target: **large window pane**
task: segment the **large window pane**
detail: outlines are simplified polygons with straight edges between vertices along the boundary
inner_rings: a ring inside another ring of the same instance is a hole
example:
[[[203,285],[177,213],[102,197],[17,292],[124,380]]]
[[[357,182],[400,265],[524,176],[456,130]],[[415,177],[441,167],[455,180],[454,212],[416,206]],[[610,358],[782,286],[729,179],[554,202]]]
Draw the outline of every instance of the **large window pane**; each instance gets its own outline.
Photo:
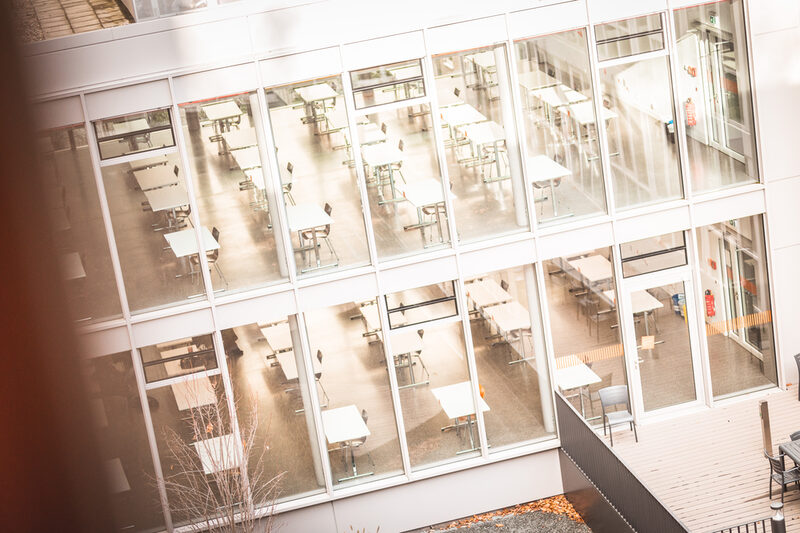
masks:
[[[83,322],[90,322],[120,316],[121,309],[114,275],[87,142],[86,129],[79,125],[40,133],[37,141],[38,159],[46,188],[44,194],[55,242],[57,246],[62,274],[73,319]]]
[[[423,78],[421,60],[418,59],[350,72],[356,109],[418,97],[425,96],[425,88]]]
[[[674,11],[677,45],[676,52],[680,66],[677,82],[682,119],[686,125],[687,142],[691,183],[694,190],[705,191],[757,180],[749,70],[745,43],[744,16],[741,1],[724,0]]]
[[[140,352],[144,368],[145,380],[149,383],[217,368],[216,356],[211,335],[202,335],[180,339],[140,348]]]
[[[552,436],[555,432],[552,399],[547,367],[547,361],[538,302],[538,291],[532,264],[521,267],[486,274],[473,279],[465,285],[471,317],[472,341],[474,346],[479,382],[491,407],[484,415],[487,437],[493,453],[511,445]]]
[[[359,303],[312,310],[306,313],[307,327],[312,357],[320,364],[316,372],[322,410],[323,429],[326,439],[334,484],[356,484],[401,473],[402,469],[394,410],[384,356],[379,344],[373,343],[370,336],[365,337],[362,322],[350,318],[360,316],[357,310]],[[369,327],[374,327],[375,321],[371,318]],[[372,308],[378,307],[372,301]]]
[[[101,159],[107,159],[171,146],[175,145],[169,108],[128,115],[120,117],[100,120],[94,123],[95,130]]]
[[[90,398],[91,413],[99,443],[107,479],[117,531],[161,531],[164,523],[148,441],[130,351],[84,360],[83,371]],[[157,404],[153,401],[150,408],[157,410]]]
[[[436,303],[452,294],[452,281],[386,295],[389,308],[398,308],[407,301],[417,301],[418,305],[406,310],[402,315],[408,326],[398,328],[400,320],[394,318],[390,340],[393,364],[396,373],[412,469],[419,469],[478,455],[480,445],[476,421],[474,398],[467,363],[462,323],[458,317],[444,319],[441,307]],[[483,413],[489,412],[491,399],[478,398]]]
[[[681,231],[620,244],[620,252],[623,278],[666,269],[687,264],[687,258],[685,238],[684,232]]]
[[[181,105],[181,114],[202,226],[216,230],[217,249],[206,252],[214,290],[240,290],[264,285],[286,277],[288,273],[276,246],[272,224],[275,206],[270,200],[288,192],[275,192],[261,159],[261,150],[264,145],[261,117],[256,93]]]
[[[429,105],[423,105],[358,116],[360,148],[364,167],[377,252],[380,259],[388,259],[415,254],[427,249],[446,246],[450,241],[444,195],[447,187],[443,187],[432,133],[430,128]]]
[[[166,155],[147,157],[126,163],[102,167],[103,179],[129,304],[133,312],[156,308],[183,301],[205,297],[204,282],[197,262],[198,246],[196,231],[192,224],[188,193],[185,186],[184,173],[177,152]],[[212,234],[212,228],[200,227],[205,248],[212,250],[220,247]]]
[[[542,224],[569,220],[574,217],[606,212],[602,167],[600,163],[596,121],[596,111],[593,99],[586,34],[586,30],[573,30],[518,42],[515,46],[518,68],[519,87],[527,130],[526,146],[528,179],[533,189],[537,220]],[[600,110],[603,121],[614,120],[615,114],[601,105]]]
[[[664,49],[664,34],[662,17],[659,13],[640,17],[597,25],[594,29],[597,43],[598,58],[600,61],[660,50]]]
[[[267,95],[272,131],[274,136],[284,192],[284,199],[297,269],[300,275],[366,264],[369,260],[362,208],[355,169],[343,163],[349,142],[349,132],[339,76],[268,89]]]
[[[252,480],[266,481],[276,476],[281,476],[279,500],[295,498],[324,490],[324,478],[306,376],[308,375],[302,355],[295,316],[286,319],[245,325],[222,331],[222,340],[229,365],[239,423],[243,435],[252,434],[254,449],[249,458],[248,469]],[[314,359],[313,374],[320,396],[324,397],[323,377],[327,379],[328,360],[325,365]]]
[[[523,178],[519,158],[505,47],[498,46],[439,56],[433,59],[435,82],[443,123],[448,133],[445,137],[448,171],[452,185],[453,200],[460,239],[467,241],[524,230],[528,227]]]
[[[576,408],[588,419],[601,423],[600,417],[601,407],[597,391],[604,387],[627,384],[616,302],[616,289],[610,248],[603,248],[549,260],[544,263],[545,280],[556,363],[556,383]]]
[[[701,275],[701,287],[703,291],[713,394],[716,398],[777,384],[777,377],[763,223],[761,214],[702,227],[697,230]]]
[[[683,194],[679,167],[677,146],[675,142],[673,106],[668,58],[664,56],[608,67],[600,67],[600,80],[603,97],[610,105],[610,112],[614,118],[606,121],[615,201],[618,207],[623,208],[680,198]]]

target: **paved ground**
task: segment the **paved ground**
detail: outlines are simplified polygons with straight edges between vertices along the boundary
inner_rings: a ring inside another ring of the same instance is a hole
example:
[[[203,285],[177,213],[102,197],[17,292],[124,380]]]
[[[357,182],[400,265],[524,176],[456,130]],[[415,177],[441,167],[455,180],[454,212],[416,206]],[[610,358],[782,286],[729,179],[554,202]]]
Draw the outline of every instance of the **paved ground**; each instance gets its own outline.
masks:
[[[16,26],[22,41],[27,42],[42,40],[122,25],[130,23],[132,19],[125,9],[115,0],[12,0],[16,16]]]

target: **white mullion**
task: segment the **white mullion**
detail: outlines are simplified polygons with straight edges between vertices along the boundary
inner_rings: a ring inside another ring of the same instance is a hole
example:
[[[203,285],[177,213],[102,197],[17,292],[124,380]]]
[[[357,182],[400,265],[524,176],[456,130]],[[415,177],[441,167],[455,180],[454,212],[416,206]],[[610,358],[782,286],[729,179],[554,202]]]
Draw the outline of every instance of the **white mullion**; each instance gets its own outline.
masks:
[[[305,372],[298,372],[298,380],[305,379],[312,405],[304,405],[303,409],[311,409],[315,425],[315,432],[317,439],[317,445],[321,460],[326,493],[330,499],[333,495],[333,475],[329,457],[327,440],[325,436],[316,382],[313,373],[313,364],[311,360],[309,334],[305,319],[304,311],[300,311],[298,292],[295,288],[295,303],[298,310],[295,319],[300,340],[300,348],[305,366]]]
[[[766,212],[760,215],[762,218],[762,228],[766,259],[766,272],[769,290],[770,302],[770,307],[773,341],[775,346],[774,353],[778,385],[786,388],[786,381],[787,377],[784,372],[783,364],[779,355],[781,352],[780,348],[782,328],[775,319],[776,297],[776,293],[774,280],[773,259],[773,249],[770,243],[770,233],[768,230],[768,215]],[[789,294],[785,293],[788,299]]]
[[[505,16],[506,31],[509,36],[506,42],[507,50],[507,64],[512,88],[509,92],[511,96],[514,113],[517,139],[522,141],[519,145],[520,163],[523,176],[522,176],[529,227],[528,231],[535,233],[538,231],[538,223],[535,213],[535,204],[531,185],[528,180],[528,170],[527,117],[522,107],[522,99],[520,95],[519,73],[516,55],[515,42],[510,38],[509,21],[509,14]]]
[[[84,118],[84,126],[86,130],[88,146],[102,215],[120,302],[122,312],[131,347],[130,354],[135,377],[137,390],[142,411],[147,439],[150,450],[163,515],[167,531],[172,531],[173,525],[169,508],[163,473],[147,396],[144,385],[146,381],[139,351],[135,347],[135,343],[131,321],[131,315],[126,293],[119,256],[101,170],[99,163],[99,150],[94,129],[86,113],[86,107],[85,96],[81,93],[80,97]]]
[[[450,245],[458,253],[459,242],[454,205],[452,200],[446,154],[441,136],[442,123],[435,86],[431,54],[427,51],[422,61],[423,78],[432,81],[425,86],[431,88],[428,92],[430,104],[431,127],[433,131],[434,143],[438,161],[442,187]],[[427,50],[428,30],[423,29],[423,42]]]
[[[183,169],[184,183],[188,194],[188,198],[191,211],[190,217],[194,227],[198,253],[200,273],[205,285],[206,298],[213,307],[214,297],[214,289],[212,284],[205,246],[203,242],[201,221],[199,216],[197,200],[195,193],[191,167],[187,152],[186,147],[179,107],[175,101],[173,80],[170,76],[168,83],[172,102],[171,109],[173,130],[178,146],[178,151]]]
[[[754,73],[752,42],[752,35],[750,23],[750,8],[751,4],[750,0],[742,0],[742,5],[745,41],[744,46],[747,58],[748,76],[750,95],[753,127],[754,147],[758,173],[758,183],[765,183],[766,179],[763,166],[761,145],[760,126],[760,122],[758,119],[758,103],[756,95],[756,85],[753,77]],[[741,47],[743,44],[736,43]]]
[[[700,258],[697,234],[700,228],[695,225],[694,218],[695,205],[689,204],[690,227],[686,249],[688,262],[691,269],[691,274],[695,303],[695,317],[698,326],[697,341],[700,351],[699,355],[703,388],[705,403],[712,408],[714,403],[712,377],[711,373],[707,331],[705,327],[705,321],[703,299],[700,266]]]
[[[401,458],[405,475],[409,480],[412,473],[406,431],[402,411],[402,405],[400,399],[393,353],[391,349],[391,331],[388,316],[388,306],[386,305],[385,294],[378,278],[378,288],[379,294],[376,299],[381,327],[381,333],[383,349],[386,363],[395,418],[401,452]],[[409,368],[413,373],[413,366],[411,362],[409,353]]]
[[[671,9],[662,15],[666,20],[663,25],[666,32],[666,46],[669,53],[668,59],[669,65],[670,82],[669,86],[672,97],[674,134],[677,139],[680,177],[683,189],[683,197],[691,201],[693,197],[693,191],[690,176],[691,174],[688,155],[688,143],[685,123],[682,112],[682,107],[680,99],[680,92],[678,87],[677,48],[673,13]]]
[[[273,226],[273,233],[279,232],[279,235],[275,235],[276,240],[280,238],[283,242],[284,259],[289,281],[294,285],[298,279],[297,267],[294,256],[294,250],[288,223],[288,216],[286,212],[286,201],[283,191],[279,161],[269,113],[269,107],[266,99],[261,70],[256,60],[255,64],[258,87],[257,94],[260,109],[263,138],[267,146],[263,147],[263,152],[259,149],[267,158],[267,168],[269,168],[269,178],[263,173],[264,161],[262,161],[262,174],[265,180],[270,179],[275,199],[275,209],[270,209],[270,214]]]
[[[374,235],[374,229],[369,201],[369,193],[367,188],[366,181],[356,118],[359,113],[355,108],[355,104],[349,72],[345,72],[340,75],[350,138],[350,148],[357,179],[357,184],[361,200],[362,216],[371,264],[377,267],[378,259],[377,246]]]
[[[555,435],[559,435],[558,417],[555,414],[555,392],[557,388],[557,380],[555,374],[556,365],[555,360],[555,346],[552,337],[552,330],[549,306],[548,293],[544,279],[544,274],[543,261],[538,260],[533,264],[535,272],[539,298],[539,309],[540,313],[543,338],[546,351],[545,355],[548,367],[548,378],[550,387],[551,399],[553,404]]]
[[[595,133],[597,138],[598,152],[602,170],[606,201],[606,211],[612,218],[616,216],[616,204],[614,200],[614,191],[613,176],[611,168],[610,153],[606,123],[602,116],[603,101],[600,86],[599,68],[596,49],[596,38],[593,24],[589,23],[586,28],[586,43],[589,56],[590,72],[592,87],[592,96],[595,119]],[[587,6],[587,17],[588,15],[588,4]]]

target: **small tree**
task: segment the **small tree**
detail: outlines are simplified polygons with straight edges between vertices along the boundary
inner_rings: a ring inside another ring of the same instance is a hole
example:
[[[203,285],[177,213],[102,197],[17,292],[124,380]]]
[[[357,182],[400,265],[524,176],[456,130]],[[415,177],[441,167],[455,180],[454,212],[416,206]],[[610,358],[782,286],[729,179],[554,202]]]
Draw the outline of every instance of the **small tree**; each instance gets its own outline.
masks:
[[[259,424],[257,397],[248,398],[246,410],[236,409],[240,416],[238,421],[241,443],[237,442],[225,395],[219,393],[209,380],[200,378],[187,382],[186,397],[191,405],[199,405],[190,410],[190,415],[186,420],[186,431],[180,433],[169,426],[164,429],[167,452],[173,464],[170,472],[164,473],[169,508],[175,522],[189,522],[192,531],[241,532],[272,531],[274,503],[278,495],[284,471],[270,478],[266,466],[268,446],[264,443],[256,446],[256,437]]]

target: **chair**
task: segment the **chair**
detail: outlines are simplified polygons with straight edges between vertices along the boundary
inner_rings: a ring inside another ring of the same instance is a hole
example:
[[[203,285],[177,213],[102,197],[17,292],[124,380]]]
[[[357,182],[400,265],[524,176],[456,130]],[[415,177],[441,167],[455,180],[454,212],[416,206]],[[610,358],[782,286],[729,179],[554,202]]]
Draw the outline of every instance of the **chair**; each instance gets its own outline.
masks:
[[[218,263],[220,248],[206,252],[206,257],[209,267],[214,266],[220,278],[227,286],[227,282],[222,273]],[[190,272],[193,278],[195,274],[199,273],[200,260],[199,255],[195,254],[190,256],[190,262],[192,266],[192,270]],[[220,242],[220,233],[217,227],[213,227],[211,233],[215,241],[219,244]]]
[[[322,350],[318,350],[316,356],[318,361],[320,365],[320,369],[314,373],[315,379],[317,383],[322,391],[325,399],[324,405],[321,405],[321,407],[327,406],[329,402],[329,397],[321,382],[322,371],[321,367],[323,359],[323,355],[321,351]]]
[[[303,240],[313,240],[315,233],[319,247],[319,239],[323,239],[327,244],[330,251],[336,258],[337,262],[339,261],[338,255],[335,251],[329,239],[331,224],[326,224],[325,226],[317,227],[307,230],[301,231],[300,235]],[[329,203],[325,203],[324,208],[325,213],[330,217],[332,213],[332,207]]]
[[[349,440],[349,444],[354,450],[358,448],[363,447],[366,441],[367,437],[366,435],[360,438],[350,441]],[[362,409],[361,416],[364,423],[366,425],[368,421],[368,415],[366,409]],[[371,463],[374,467],[375,464],[373,460],[369,451],[367,451],[367,455]]]
[[[594,323],[596,330],[597,342],[600,343],[600,323],[612,320],[615,316],[614,309],[610,307],[601,308],[601,303],[595,299],[591,299],[586,305],[585,310],[587,317],[587,323],[589,326],[589,332],[591,335],[591,324]]]
[[[790,435],[790,439],[791,441],[800,440],[800,431],[796,431],[791,434]]]
[[[776,457],[770,456],[765,449],[764,454],[770,464],[770,483],[769,490],[770,498],[772,498],[772,486],[773,482],[778,483],[781,487],[781,501],[783,504],[786,486],[793,483],[800,489],[800,467],[796,466],[789,469],[785,469],[784,454],[780,454]]]
[[[507,281],[503,280],[501,280],[500,283],[502,290],[507,291],[508,291],[509,285]]]
[[[606,434],[606,427],[608,427],[608,432],[610,439],[611,445],[613,448],[613,436],[612,427],[621,424],[628,423],[634,433],[636,442],[638,443],[638,437],[635,422],[630,410],[630,406],[627,385],[618,385],[601,389],[597,391],[600,398],[602,411],[604,435]],[[612,411],[608,409],[624,404],[627,409]]]
[[[800,376],[800,354],[796,354],[794,357],[796,364],[798,368],[798,373]],[[800,386],[798,386],[798,401],[800,401]]]

